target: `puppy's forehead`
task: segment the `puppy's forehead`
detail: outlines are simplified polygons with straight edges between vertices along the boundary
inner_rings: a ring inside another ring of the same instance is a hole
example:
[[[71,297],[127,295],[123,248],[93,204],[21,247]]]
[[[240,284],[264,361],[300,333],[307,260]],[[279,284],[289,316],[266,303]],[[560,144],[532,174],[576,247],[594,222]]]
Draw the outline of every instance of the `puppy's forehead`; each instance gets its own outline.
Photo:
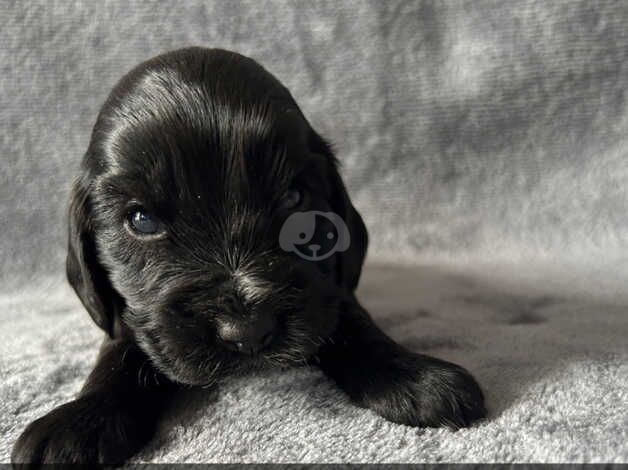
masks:
[[[163,60],[131,74],[114,91],[99,120],[100,133],[94,134],[105,171],[104,179],[130,183],[135,190],[158,199],[189,196],[197,197],[242,194],[243,189],[261,191],[281,190],[310,156],[307,146],[309,126],[288,91],[271,75],[252,60],[233,54],[226,57],[220,55],[200,61]]]

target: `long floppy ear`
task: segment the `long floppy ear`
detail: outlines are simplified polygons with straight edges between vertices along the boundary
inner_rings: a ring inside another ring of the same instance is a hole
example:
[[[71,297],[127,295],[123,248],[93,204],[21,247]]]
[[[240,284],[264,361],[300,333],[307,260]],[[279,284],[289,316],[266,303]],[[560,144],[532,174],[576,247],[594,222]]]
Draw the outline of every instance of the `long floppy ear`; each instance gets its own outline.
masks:
[[[357,287],[366,253],[368,244],[368,233],[361,217],[352,204],[338,170],[338,164],[330,145],[319,135],[311,129],[310,138],[310,148],[315,152],[326,156],[328,160],[328,166],[327,176],[330,182],[331,192],[331,206],[333,211],[343,219],[349,231],[350,242],[348,250],[339,253],[338,278],[340,283],[352,291]]]
[[[84,174],[75,183],[71,192],[69,220],[69,230],[68,253],[66,263],[66,271],[68,280],[95,323],[112,338],[114,333],[114,317],[120,314],[124,306],[124,301],[111,285],[107,275],[106,271],[98,261],[96,247],[93,234],[93,224],[89,199],[89,184]]]

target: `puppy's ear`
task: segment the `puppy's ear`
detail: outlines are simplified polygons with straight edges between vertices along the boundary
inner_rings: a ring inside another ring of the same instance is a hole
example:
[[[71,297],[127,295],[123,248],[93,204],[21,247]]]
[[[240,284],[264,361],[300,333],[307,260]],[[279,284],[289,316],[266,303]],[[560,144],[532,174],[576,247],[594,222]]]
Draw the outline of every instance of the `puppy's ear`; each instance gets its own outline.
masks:
[[[322,137],[312,130],[310,136],[310,148],[316,153],[324,155],[328,158],[327,176],[331,189],[331,206],[333,211],[343,219],[349,231],[350,242],[348,250],[339,253],[338,278],[340,283],[352,291],[357,287],[366,253],[368,244],[368,236],[366,228],[360,215],[352,204],[338,170],[338,164],[330,146]]]
[[[69,220],[69,232],[68,253],[66,263],[66,271],[68,280],[95,323],[111,337],[113,337],[114,317],[120,314],[124,306],[124,301],[111,285],[106,272],[98,260],[93,233],[93,224],[89,199],[89,184],[84,175],[75,182],[71,194]]]

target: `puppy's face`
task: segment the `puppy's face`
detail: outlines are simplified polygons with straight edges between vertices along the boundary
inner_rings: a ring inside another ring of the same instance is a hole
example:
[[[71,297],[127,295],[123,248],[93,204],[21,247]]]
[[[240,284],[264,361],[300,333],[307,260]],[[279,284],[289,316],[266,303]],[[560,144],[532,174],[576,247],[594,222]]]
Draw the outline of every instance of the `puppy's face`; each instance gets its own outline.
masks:
[[[87,309],[101,327],[113,334],[117,320],[129,329],[157,367],[174,380],[191,384],[207,384],[233,372],[260,365],[289,365],[306,361],[334,330],[342,300],[348,298],[356,284],[366,246],[366,231],[348,199],[334,165],[334,159],[326,143],[313,131],[287,90],[254,61],[226,51],[189,49],[169,53],[140,65],[117,85],[100,113],[72,200],[68,276]],[[336,213],[349,228],[351,248],[316,262],[281,248],[279,240],[283,223],[297,212]]]

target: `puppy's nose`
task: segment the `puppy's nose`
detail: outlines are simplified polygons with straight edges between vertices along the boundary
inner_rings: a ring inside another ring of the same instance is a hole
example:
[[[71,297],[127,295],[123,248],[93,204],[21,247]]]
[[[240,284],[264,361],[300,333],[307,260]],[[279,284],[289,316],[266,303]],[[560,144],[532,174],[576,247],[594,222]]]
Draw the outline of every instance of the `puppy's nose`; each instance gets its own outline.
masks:
[[[262,315],[250,320],[234,320],[230,319],[220,320],[217,323],[217,329],[218,335],[227,349],[239,352],[245,354],[253,355],[265,348],[271,343],[275,335],[275,321],[274,316],[268,315]]]

